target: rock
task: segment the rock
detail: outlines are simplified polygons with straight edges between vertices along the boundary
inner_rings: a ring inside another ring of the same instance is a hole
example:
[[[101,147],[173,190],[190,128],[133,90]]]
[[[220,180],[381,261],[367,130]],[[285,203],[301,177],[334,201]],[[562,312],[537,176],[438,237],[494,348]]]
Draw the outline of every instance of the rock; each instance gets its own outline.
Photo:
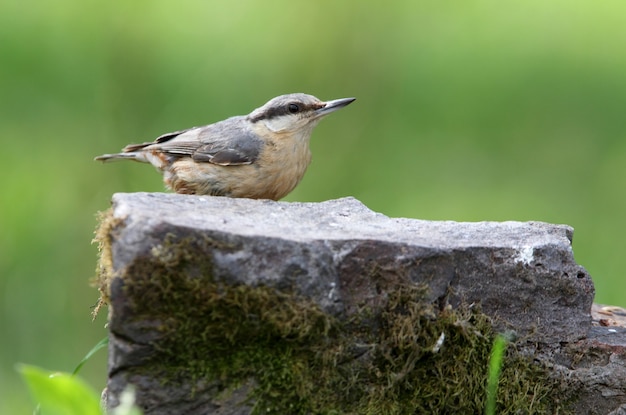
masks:
[[[291,203],[208,197],[183,197],[167,194],[115,194],[113,204],[114,217],[125,221],[123,231],[112,248],[115,269],[119,270],[160,244],[166,234],[179,232],[206,234],[238,246],[236,250],[214,250],[212,256],[216,275],[236,282],[248,284],[295,285],[300,293],[312,299],[329,313],[339,313],[363,301],[375,302],[380,295],[367,278],[368,268],[375,266],[397,270],[414,283],[428,283],[430,300],[434,300],[449,295],[451,302],[480,302],[484,312],[510,324],[520,335],[547,341],[571,341],[584,337],[591,324],[590,310],[594,293],[592,281],[586,271],[574,261],[571,247],[572,227],[534,222],[485,222],[473,223],[439,222],[408,219],[395,219],[373,212],[355,199],[348,198],[320,203]]]
[[[339,388],[362,408],[385,407],[385,398],[407,396],[406,383],[417,376],[426,357],[438,359],[469,339],[488,358],[490,341],[496,330],[513,332],[525,354],[541,356],[562,377],[575,366],[566,347],[588,347],[594,291],[590,275],[574,261],[571,245],[573,230],[569,226],[532,222],[504,222],[456,223],[392,218],[373,212],[352,197],[319,203],[294,203],[229,198],[139,193],[114,195],[113,208],[97,233],[102,247],[100,284],[104,300],[110,304],[110,333],[108,402],[113,407],[127,383],[136,384],[139,402],[147,414],[176,413],[244,414],[278,411],[285,402],[302,402],[303,408],[292,408],[291,413],[311,413],[317,408],[351,408],[346,398],[324,398],[321,404],[297,375],[320,369],[320,380],[330,367],[343,370],[315,388]],[[391,375],[394,394],[380,387],[380,401],[372,402],[375,393],[361,393],[360,384],[349,383],[341,373],[353,372],[366,377],[407,358]],[[623,370],[623,349],[608,360]],[[614,409],[626,401],[619,397],[607,399]],[[290,379],[292,388],[277,384],[280,377]],[[411,406],[427,405],[411,394]],[[482,389],[485,379],[482,373],[475,386]],[[618,380],[601,393],[620,387]],[[483,316],[490,321],[483,332]],[[287,355],[297,360],[282,360]]]

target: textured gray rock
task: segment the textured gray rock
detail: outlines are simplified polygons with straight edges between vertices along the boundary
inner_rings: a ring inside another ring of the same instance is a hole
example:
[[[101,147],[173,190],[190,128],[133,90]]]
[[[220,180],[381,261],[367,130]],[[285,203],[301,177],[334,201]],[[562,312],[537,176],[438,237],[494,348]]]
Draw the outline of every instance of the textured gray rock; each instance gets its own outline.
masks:
[[[208,241],[200,248],[201,254],[171,261],[173,267],[188,267],[192,276],[209,267],[213,278],[231,285],[263,286],[296,293],[311,300],[329,315],[344,318],[368,307],[374,310],[386,301],[393,284],[427,285],[426,300],[441,305],[480,304],[482,312],[492,317],[498,330],[512,330],[529,344],[544,344],[542,355],[554,361],[555,372],[578,376],[571,358],[561,347],[568,344],[586,345],[598,341],[587,338],[591,328],[591,307],[594,291],[590,275],[574,261],[571,244],[573,231],[569,226],[532,222],[501,222],[459,223],[392,218],[373,212],[352,197],[319,203],[297,203],[161,194],[114,194],[112,212],[115,225],[108,230],[110,241],[110,297],[109,402],[115,405],[117,397],[127,383],[142,383],[138,398],[148,413],[250,413],[250,406],[229,404],[246,402],[246,385],[216,400],[215,384],[186,379],[174,395],[170,392],[165,396],[158,379],[141,380],[133,369],[144,365],[158,353],[152,344],[161,341],[163,321],[133,317],[133,300],[118,276],[134,269],[149,256],[164,252],[170,236]],[[616,374],[622,366],[624,352],[614,347],[606,352],[614,355],[608,361]],[[582,394],[594,395],[593,387],[586,388],[584,379],[579,382]],[[621,387],[618,381],[603,391],[604,395]],[[386,281],[383,285],[371,277],[373,270]],[[617,408],[614,402],[626,402],[617,397],[606,408]]]
[[[591,324],[590,310],[594,294],[593,284],[587,272],[574,261],[571,245],[572,227],[538,222],[480,222],[476,223],[440,222],[388,217],[370,210],[356,199],[347,198],[319,203],[292,203],[211,197],[188,197],[170,194],[114,194],[113,209],[115,218],[124,218],[125,225],[113,248],[114,269],[122,269],[144,252],[160,244],[164,234],[182,230],[205,234],[238,246],[236,250],[218,250],[212,251],[215,275],[246,284],[293,285],[329,312],[339,313],[364,300],[375,302],[380,295],[367,279],[367,268],[374,266],[392,269],[403,269],[410,281],[427,283],[431,300],[448,296],[451,303],[461,301],[481,303],[484,312],[509,324],[520,335],[539,341],[572,341],[584,337]]]

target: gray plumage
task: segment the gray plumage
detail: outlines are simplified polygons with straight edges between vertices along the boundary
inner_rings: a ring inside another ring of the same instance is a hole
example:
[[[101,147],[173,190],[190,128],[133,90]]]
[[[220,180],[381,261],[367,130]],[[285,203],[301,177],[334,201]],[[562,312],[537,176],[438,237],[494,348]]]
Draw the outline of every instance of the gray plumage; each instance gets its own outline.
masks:
[[[171,158],[170,162],[179,157],[189,157],[198,162],[208,162],[219,165],[233,165],[250,164],[257,160],[263,146],[263,141],[241,122],[243,116],[236,116],[207,126],[197,127],[161,135],[153,142],[129,145],[122,149],[124,153],[155,150]],[[101,161],[106,155],[96,158]]]

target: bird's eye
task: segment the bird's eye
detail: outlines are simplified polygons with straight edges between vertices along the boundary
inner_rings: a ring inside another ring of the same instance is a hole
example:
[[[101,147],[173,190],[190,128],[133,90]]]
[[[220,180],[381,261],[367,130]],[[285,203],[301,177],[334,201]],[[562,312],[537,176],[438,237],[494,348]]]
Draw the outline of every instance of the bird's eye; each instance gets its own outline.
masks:
[[[300,109],[298,105],[294,103],[290,103],[288,106],[288,109],[290,113],[294,114],[298,112],[299,112]]]

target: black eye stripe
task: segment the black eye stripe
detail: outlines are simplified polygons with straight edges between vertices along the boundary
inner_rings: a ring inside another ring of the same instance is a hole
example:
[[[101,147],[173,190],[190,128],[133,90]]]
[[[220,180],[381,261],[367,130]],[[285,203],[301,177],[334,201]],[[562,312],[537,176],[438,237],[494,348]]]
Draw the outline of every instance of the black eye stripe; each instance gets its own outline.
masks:
[[[294,114],[303,112],[309,109],[316,109],[321,106],[314,104],[310,105],[300,102],[289,102],[291,103],[284,104],[277,106],[268,108],[264,113],[260,114],[256,117],[251,119],[252,122],[257,122],[264,119],[269,119],[284,115],[290,114]],[[297,108],[292,108],[295,106]]]

